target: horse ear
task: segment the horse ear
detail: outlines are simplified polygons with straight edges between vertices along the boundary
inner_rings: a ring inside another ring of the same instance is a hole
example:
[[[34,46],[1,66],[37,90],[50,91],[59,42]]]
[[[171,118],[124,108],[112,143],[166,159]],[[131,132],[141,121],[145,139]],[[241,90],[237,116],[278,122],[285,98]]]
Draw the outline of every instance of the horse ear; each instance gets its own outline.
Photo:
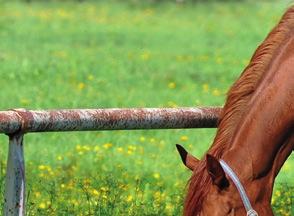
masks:
[[[221,189],[223,189],[229,186],[229,182],[227,178],[226,177],[225,173],[219,162],[216,158],[211,155],[207,154],[206,156],[207,170],[211,178],[213,183]]]
[[[197,164],[198,164],[199,160],[187,152],[181,145],[177,144],[176,145],[177,149],[181,157],[182,161],[186,167],[193,171]]]

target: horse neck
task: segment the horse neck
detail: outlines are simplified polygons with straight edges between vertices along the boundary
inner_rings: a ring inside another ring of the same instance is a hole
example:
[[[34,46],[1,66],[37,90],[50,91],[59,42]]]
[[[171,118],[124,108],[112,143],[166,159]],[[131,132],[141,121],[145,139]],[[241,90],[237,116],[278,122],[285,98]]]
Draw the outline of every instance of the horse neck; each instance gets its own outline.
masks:
[[[294,62],[294,37],[292,36],[285,41],[284,45],[280,48],[278,53],[274,56],[272,61],[258,86],[254,92],[246,108],[246,115],[240,120],[233,138],[231,147],[223,156],[223,157],[243,179],[260,179],[266,177],[269,184],[272,187],[274,179],[283,164],[294,148],[294,106],[293,102],[294,94],[294,78],[293,74]]]

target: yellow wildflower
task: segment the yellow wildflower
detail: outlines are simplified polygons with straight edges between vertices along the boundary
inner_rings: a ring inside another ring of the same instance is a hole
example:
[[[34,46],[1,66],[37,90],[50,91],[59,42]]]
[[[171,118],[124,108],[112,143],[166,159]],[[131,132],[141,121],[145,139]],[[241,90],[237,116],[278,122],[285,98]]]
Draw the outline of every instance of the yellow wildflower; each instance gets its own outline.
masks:
[[[155,12],[150,8],[148,8],[144,10],[145,15],[151,15]]]
[[[109,189],[105,187],[101,187],[100,190],[104,192],[108,191]]]
[[[151,138],[150,141],[152,143],[156,142],[155,141],[155,138]]]
[[[154,173],[153,176],[155,179],[159,179],[160,178],[160,174],[158,173]]]
[[[46,208],[46,204],[43,202],[39,204],[39,208],[41,209],[45,209]]]
[[[161,197],[161,192],[160,191],[156,191],[153,196],[154,196],[155,199],[160,199]]]
[[[146,140],[144,136],[141,136],[139,140],[141,141],[139,142],[144,142]]]
[[[90,76],[89,74],[87,78],[90,82],[91,81],[95,78],[94,77],[91,73]]]
[[[106,149],[108,149],[112,147],[114,145],[111,143],[106,143],[102,146]]]
[[[212,93],[214,96],[220,96],[221,93],[220,92],[218,89],[214,89]]]
[[[183,60],[183,56],[182,55],[178,55],[177,57],[176,55],[176,60],[178,61],[182,61]]]
[[[70,201],[73,205],[77,206],[78,204],[77,200],[73,199]]]
[[[175,102],[171,101],[168,101],[168,107],[176,108],[178,106]]]
[[[128,148],[128,150],[135,151],[136,150],[136,146],[129,145]]]
[[[286,161],[282,168],[282,171],[290,171],[291,170],[290,165],[291,164]]]
[[[168,84],[168,88],[173,89],[177,88],[176,87],[176,83],[175,82],[171,82]]]
[[[24,98],[20,100],[20,103],[23,105],[29,105],[30,103],[31,102],[27,99]]]
[[[187,141],[188,140],[188,136],[181,136],[180,140],[183,141]]]
[[[37,198],[41,196],[41,193],[39,192],[35,192],[35,195]]]
[[[133,196],[132,195],[128,195],[126,199],[127,202],[131,202],[133,200]]]
[[[248,65],[250,61],[249,59],[243,59],[242,62],[244,65]]]
[[[68,12],[63,9],[58,9],[57,11],[57,15],[63,18],[69,18],[70,16],[69,12]]]
[[[202,85],[202,88],[204,92],[208,92],[209,90],[209,85],[206,83]]]
[[[150,56],[150,52],[146,51],[141,54],[141,59],[145,61],[149,60]]]
[[[95,146],[94,149],[95,152],[97,152],[101,149],[100,148],[99,146]]]
[[[85,83],[81,82],[80,82],[77,87],[78,87],[78,90],[83,90],[85,87]]]
[[[100,195],[98,194],[100,194],[98,190],[94,189],[93,188],[92,193],[93,195],[98,196]]]
[[[276,196],[279,197],[281,196],[281,193],[278,189],[275,193]]]
[[[91,149],[91,147],[87,145],[84,145],[83,148],[83,150],[88,151],[92,150]]]
[[[216,60],[217,65],[218,64],[222,64],[223,62],[223,61],[222,57],[217,57]]]
[[[84,186],[85,185],[89,185],[91,183],[91,179],[87,178],[86,177],[83,181]]]
[[[117,151],[121,153],[122,151],[123,153],[123,148],[121,147],[119,147],[118,146]]]
[[[39,170],[45,170],[46,168],[46,166],[44,165],[40,165],[38,166]]]
[[[167,203],[165,209],[167,212],[172,212],[174,208],[172,204],[171,203]]]

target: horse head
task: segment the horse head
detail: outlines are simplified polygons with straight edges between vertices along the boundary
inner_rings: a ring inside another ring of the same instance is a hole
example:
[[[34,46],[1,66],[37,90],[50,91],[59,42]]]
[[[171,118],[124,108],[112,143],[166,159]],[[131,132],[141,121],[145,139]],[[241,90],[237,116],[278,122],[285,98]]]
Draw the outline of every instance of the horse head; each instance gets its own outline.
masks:
[[[264,202],[260,194],[266,193],[266,187],[261,187],[262,183],[260,180],[254,180],[251,178],[245,178],[239,179],[238,175],[237,175],[225,161],[219,160],[215,157],[209,154],[206,154],[204,160],[199,160],[185,150],[182,146],[177,144],[177,149],[185,166],[193,172],[190,183],[185,203],[184,215],[187,216],[219,216],[240,215],[257,216],[258,214],[263,215],[273,215],[271,208],[270,202]],[[250,193],[250,197],[246,196]],[[246,167],[246,162],[243,163]]]

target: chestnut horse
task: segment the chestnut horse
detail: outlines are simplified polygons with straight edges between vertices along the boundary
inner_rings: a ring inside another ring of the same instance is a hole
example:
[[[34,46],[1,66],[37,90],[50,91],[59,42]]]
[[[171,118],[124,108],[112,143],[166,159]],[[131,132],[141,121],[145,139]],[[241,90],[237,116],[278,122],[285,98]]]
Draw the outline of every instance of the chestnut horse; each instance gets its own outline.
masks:
[[[240,77],[233,85],[230,90],[220,119],[216,136],[212,145],[203,159],[199,160],[188,153],[181,146],[177,145],[184,164],[193,171],[189,184],[184,206],[184,216],[194,216],[257,215],[265,216],[274,215],[271,206],[271,199],[275,177],[294,148],[294,7],[292,6],[284,15],[278,25],[273,29],[265,40],[258,48]]]

